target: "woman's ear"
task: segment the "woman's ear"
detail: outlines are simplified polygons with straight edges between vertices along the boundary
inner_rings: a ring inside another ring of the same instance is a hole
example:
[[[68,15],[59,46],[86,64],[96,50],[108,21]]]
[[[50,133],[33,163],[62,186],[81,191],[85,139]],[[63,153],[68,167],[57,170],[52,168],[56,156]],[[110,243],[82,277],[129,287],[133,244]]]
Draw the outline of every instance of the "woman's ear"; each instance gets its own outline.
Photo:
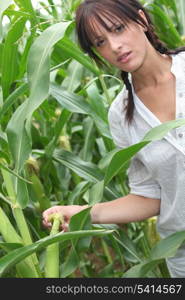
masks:
[[[148,25],[148,21],[144,12],[142,12],[144,11],[140,9],[138,12],[140,16],[144,21],[144,23]],[[141,24],[144,29],[144,31],[147,31],[147,26],[146,26],[143,24]]]

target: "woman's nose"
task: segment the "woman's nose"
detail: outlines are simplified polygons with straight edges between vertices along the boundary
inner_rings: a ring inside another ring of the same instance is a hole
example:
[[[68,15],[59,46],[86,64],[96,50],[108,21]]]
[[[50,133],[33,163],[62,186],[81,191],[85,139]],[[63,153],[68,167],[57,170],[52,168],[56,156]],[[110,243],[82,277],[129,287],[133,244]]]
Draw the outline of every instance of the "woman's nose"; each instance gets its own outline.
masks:
[[[122,46],[121,39],[117,37],[110,37],[109,40],[110,49],[115,53],[119,53],[122,48]]]

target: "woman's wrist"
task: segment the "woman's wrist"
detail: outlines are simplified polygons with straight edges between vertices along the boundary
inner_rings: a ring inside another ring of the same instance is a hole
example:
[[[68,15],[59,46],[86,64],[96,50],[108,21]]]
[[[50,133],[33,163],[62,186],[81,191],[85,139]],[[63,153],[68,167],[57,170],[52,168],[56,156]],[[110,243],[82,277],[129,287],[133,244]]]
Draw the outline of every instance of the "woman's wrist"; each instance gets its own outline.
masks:
[[[91,208],[90,213],[91,218],[91,222],[96,224],[100,223],[99,219],[100,211],[100,203],[96,203],[98,204],[94,204]],[[80,205],[79,208],[79,212],[91,206],[87,205]]]
[[[91,222],[95,224],[99,224],[100,222],[100,203],[96,203],[98,204],[93,205],[90,211],[91,218]]]

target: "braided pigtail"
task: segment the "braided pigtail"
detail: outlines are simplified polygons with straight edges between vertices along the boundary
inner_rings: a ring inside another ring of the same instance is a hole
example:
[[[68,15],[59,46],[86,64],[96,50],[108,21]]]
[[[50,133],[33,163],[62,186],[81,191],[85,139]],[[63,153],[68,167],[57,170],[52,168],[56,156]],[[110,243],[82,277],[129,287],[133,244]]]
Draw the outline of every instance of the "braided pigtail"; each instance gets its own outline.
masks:
[[[132,90],[132,87],[128,77],[128,72],[122,71],[121,73],[121,77],[124,82],[125,85],[128,92],[127,106],[125,107],[126,111],[126,120],[129,122],[127,123],[131,123],[133,117],[134,109],[134,102]]]

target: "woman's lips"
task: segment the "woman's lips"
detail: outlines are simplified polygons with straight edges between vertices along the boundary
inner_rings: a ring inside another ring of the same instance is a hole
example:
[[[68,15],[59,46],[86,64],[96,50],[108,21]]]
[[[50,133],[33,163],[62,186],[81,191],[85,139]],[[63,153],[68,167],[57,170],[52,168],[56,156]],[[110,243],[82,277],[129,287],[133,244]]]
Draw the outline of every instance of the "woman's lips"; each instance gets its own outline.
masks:
[[[131,55],[131,51],[129,52],[128,52],[119,56],[117,60],[118,62],[127,63],[129,60]]]

